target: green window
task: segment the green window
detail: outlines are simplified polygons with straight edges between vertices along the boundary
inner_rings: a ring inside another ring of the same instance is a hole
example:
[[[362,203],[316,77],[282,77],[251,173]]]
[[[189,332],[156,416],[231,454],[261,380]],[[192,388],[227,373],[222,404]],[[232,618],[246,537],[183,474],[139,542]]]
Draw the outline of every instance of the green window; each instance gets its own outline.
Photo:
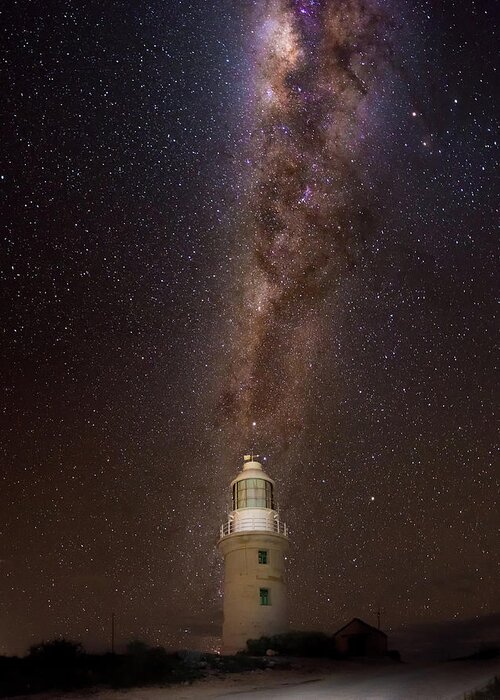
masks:
[[[269,589],[265,588],[260,588],[260,605],[269,606],[270,604],[270,600]]]
[[[259,550],[258,553],[258,563],[261,564],[268,564],[268,554],[267,550]]]

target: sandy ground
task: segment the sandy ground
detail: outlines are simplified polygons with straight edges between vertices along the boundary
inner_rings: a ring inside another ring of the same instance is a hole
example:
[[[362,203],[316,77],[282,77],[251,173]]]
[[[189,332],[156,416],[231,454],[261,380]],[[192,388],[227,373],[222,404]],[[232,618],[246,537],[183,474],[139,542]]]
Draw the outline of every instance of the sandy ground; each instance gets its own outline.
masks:
[[[483,687],[495,675],[500,676],[500,659],[484,662],[459,662],[428,665],[397,664],[391,665],[365,665],[353,662],[333,663],[328,666],[304,663],[303,667],[292,670],[268,670],[206,678],[189,685],[137,689],[122,691],[96,690],[84,693],[53,693],[30,696],[30,700],[211,700],[219,699],[228,700],[463,700],[464,693]]]

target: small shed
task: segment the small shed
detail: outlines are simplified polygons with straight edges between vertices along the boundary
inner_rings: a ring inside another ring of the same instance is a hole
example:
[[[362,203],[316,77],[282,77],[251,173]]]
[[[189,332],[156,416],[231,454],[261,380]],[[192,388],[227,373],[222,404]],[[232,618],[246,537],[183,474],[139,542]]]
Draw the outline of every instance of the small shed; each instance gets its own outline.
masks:
[[[334,636],[336,650],[339,654],[347,656],[361,656],[374,657],[385,656],[387,653],[387,635],[380,630],[366,623],[358,618],[353,618],[349,623],[337,631]]]

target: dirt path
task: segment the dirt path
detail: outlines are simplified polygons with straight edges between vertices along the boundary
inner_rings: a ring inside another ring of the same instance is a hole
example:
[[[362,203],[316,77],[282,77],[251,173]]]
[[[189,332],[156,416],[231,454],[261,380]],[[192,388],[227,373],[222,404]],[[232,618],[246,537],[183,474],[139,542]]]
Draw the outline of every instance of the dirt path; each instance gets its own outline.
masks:
[[[464,693],[483,687],[494,675],[500,675],[500,660],[494,663],[444,664],[422,667],[400,666],[381,669],[356,669],[340,671],[320,680],[271,689],[254,689],[248,692],[231,693],[215,696],[227,700],[463,700]]]
[[[463,700],[464,693],[483,687],[495,675],[500,676],[500,659],[484,662],[459,662],[424,665],[399,664],[379,666],[369,666],[353,663],[334,664],[328,668],[305,665],[302,669],[262,671],[206,678],[191,685],[183,685],[161,688],[143,688],[124,691],[97,690],[84,693],[55,693],[30,696],[30,700],[358,700]]]

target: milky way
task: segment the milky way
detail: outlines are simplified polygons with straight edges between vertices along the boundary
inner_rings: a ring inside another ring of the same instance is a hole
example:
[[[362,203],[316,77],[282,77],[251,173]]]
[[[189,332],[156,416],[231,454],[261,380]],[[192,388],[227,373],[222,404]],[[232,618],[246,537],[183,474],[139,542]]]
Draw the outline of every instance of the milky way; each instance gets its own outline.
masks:
[[[251,442],[246,433],[256,421],[254,446],[266,454],[291,542],[288,566],[290,629],[334,632],[356,615],[374,625],[379,604],[392,649],[426,651],[423,641],[456,657],[477,651],[478,640],[499,644],[499,482],[492,378],[495,372],[498,206],[493,191],[499,164],[496,143],[497,47],[493,31],[499,3],[376,0],[363,7],[352,2],[302,5],[267,0],[170,0],[44,3],[19,0],[2,4],[3,133],[0,179],[3,236],[1,361],[3,369],[0,464],[0,654],[24,654],[30,645],[59,636],[82,641],[88,650],[109,650],[110,612],[115,611],[117,650],[136,637],[172,649],[217,649],[222,623],[222,568],[216,545],[231,480]],[[225,423],[213,426],[222,386]]]
[[[363,0],[346,0],[334,3],[323,0],[273,0],[264,5],[258,18],[253,111],[256,131],[252,145],[253,187],[251,206],[254,216],[251,257],[245,272],[246,287],[241,315],[245,320],[236,344],[236,363],[223,399],[225,411],[245,441],[254,422],[258,438],[285,446],[299,432],[305,408],[309,374],[321,339],[321,301],[328,295],[353,257],[356,246],[374,226],[357,154],[362,125],[382,68],[390,63],[388,24],[377,6]]]

